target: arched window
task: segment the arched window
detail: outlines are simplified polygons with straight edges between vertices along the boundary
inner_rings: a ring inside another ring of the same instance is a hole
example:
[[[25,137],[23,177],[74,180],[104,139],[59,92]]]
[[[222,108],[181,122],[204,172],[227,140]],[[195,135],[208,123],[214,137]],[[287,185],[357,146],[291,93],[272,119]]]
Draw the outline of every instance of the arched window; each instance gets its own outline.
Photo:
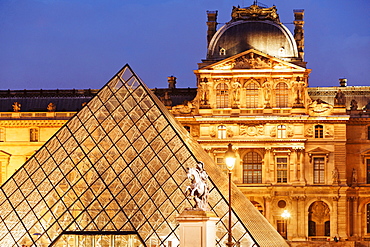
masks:
[[[243,183],[262,183],[262,159],[260,155],[258,153],[254,152],[249,152],[244,156],[243,163]]]
[[[219,126],[218,127],[218,133],[217,131],[218,135],[218,138],[221,139],[225,139],[226,137],[226,126],[222,125],[221,125]]]
[[[246,89],[246,107],[249,108],[257,108],[258,106],[258,86],[257,84],[252,82],[252,83],[247,84]]]
[[[276,107],[283,108],[289,107],[288,106],[288,88],[286,83],[281,82],[276,85]]]
[[[315,128],[315,138],[323,138],[323,126],[321,125],[316,125]]]
[[[216,90],[216,102],[217,108],[228,108],[229,106],[228,87],[225,83],[221,83],[217,85]]]
[[[278,125],[277,128],[277,138],[286,138],[286,125]]]
[[[226,49],[225,48],[221,48],[219,52],[219,55],[224,56],[222,55],[226,55]]]

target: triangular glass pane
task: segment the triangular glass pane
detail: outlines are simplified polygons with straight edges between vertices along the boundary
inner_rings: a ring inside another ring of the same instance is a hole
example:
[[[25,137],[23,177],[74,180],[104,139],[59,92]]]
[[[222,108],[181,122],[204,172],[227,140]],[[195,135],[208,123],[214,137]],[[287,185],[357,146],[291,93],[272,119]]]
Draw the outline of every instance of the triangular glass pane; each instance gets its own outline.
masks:
[[[118,76],[124,81],[122,82],[126,82],[129,78],[133,76],[133,74],[131,70],[128,66],[125,66],[123,70],[118,73]]]

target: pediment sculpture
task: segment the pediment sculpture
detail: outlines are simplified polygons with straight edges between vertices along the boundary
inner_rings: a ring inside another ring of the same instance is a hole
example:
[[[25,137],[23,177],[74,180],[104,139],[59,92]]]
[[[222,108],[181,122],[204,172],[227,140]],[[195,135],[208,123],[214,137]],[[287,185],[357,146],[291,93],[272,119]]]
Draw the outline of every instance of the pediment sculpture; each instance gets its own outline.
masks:
[[[308,105],[308,111],[309,109],[310,113],[314,113],[322,115],[326,114],[330,114],[333,109],[333,106],[329,104],[328,103],[321,100],[322,99],[318,99],[313,101]]]
[[[250,52],[234,59],[222,62],[216,65],[212,66],[213,69],[221,70],[240,69],[289,69],[290,67],[284,64],[279,62],[255,53],[254,52]]]

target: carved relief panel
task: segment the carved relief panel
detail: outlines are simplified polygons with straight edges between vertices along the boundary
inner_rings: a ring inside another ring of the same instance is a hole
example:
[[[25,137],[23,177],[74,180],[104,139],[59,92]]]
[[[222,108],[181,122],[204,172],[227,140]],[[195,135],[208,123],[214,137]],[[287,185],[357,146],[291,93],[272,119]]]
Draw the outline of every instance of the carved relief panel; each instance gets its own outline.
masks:
[[[265,133],[265,129],[264,125],[247,125],[243,124],[241,125],[240,126],[240,135],[243,136],[263,136]]]

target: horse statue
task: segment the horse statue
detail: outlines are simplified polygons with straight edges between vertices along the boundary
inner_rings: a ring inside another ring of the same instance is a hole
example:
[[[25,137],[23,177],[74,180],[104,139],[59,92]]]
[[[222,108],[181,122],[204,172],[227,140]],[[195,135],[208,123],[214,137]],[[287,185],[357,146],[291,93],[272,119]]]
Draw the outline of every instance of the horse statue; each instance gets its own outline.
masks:
[[[208,203],[207,199],[208,195],[208,188],[207,183],[208,179],[208,175],[204,169],[204,164],[200,161],[196,166],[195,168],[190,168],[186,169],[188,170],[187,176],[190,181],[191,181],[191,185],[186,187],[185,193],[187,197],[188,196],[193,197],[195,204],[192,209],[200,209],[204,211],[208,211]]]

